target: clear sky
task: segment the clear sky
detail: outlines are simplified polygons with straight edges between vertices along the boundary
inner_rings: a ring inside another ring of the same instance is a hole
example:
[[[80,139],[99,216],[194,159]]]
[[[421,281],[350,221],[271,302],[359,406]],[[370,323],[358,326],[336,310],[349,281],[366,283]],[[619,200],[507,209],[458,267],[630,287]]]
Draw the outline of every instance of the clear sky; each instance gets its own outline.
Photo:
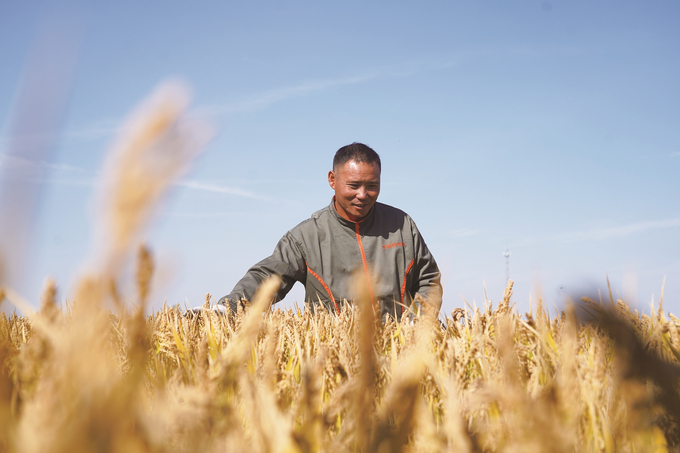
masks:
[[[445,312],[469,303],[484,304],[485,292],[495,303],[502,297],[506,276],[505,248],[509,249],[509,275],[516,282],[514,300],[523,312],[540,291],[549,306],[560,303],[565,294],[605,287],[608,274],[614,292],[647,312],[653,296],[657,302],[666,276],[664,308],[680,313],[680,4],[676,1],[382,1],[121,1],[0,2],[0,170],[7,171],[16,159],[9,144],[22,75],[33,49],[48,36],[49,71],[61,71],[68,87],[56,148],[45,159],[23,162],[40,168],[40,202],[19,290],[36,305],[43,278],[53,275],[66,298],[90,246],[92,190],[98,181],[106,153],[122,120],[160,81],[177,76],[192,87],[195,111],[211,121],[217,133],[145,234],[159,265],[153,304],[201,305],[206,293],[224,296],[251,265],[269,255],[282,234],[331,201],[327,175],[335,150],[354,141],[366,143],[381,155],[383,167],[380,201],[401,208],[413,217],[442,270]],[[299,283],[283,303],[302,300],[305,291]]]

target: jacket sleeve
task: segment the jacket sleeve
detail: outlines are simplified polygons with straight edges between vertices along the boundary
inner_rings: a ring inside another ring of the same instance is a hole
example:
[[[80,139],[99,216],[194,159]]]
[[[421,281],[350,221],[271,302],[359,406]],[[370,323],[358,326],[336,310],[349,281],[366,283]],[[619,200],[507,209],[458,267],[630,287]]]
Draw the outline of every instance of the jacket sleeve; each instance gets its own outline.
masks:
[[[278,243],[272,255],[259,262],[250,268],[245,275],[235,286],[230,294],[221,298],[218,303],[225,305],[228,303],[232,311],[236,311],[242,299],[251,300],[262,281],[272,275],[279,275],[282,279],[281,286],[273,302],[277,302],[284,298],[296,281],[304,281],[306,274],[306,261],[302,248],[289,231]]]
[[[418,295],[434,304],[438,314],[442,301],[443,290],[441,284],[441,275],[435,260],[424,241],[414,222],[411,220],[413,231],[414,249],[415,253],[413,271],[413,284],[411,289],[411,293],[414,297]]]

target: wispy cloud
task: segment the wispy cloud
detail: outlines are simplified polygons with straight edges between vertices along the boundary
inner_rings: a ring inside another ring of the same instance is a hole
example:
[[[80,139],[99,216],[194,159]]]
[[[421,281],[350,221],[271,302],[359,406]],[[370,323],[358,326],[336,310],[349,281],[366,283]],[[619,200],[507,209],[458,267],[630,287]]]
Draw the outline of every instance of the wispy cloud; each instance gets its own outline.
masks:
[[[189,180],[178,182],[177,186],[186,187],[192,189],[233,195],[256,199],[267,200],[268,198],[247,190],[236,187],[205,183]]]
[[[165,211],[160,214],[167,217],[178,217],[201,218],[223,218],[246,217],[252,217],[252,213],[247,212],[235,211],[211,212],[196,212],[174,211]]]
[[[460,57],[440,56],[441,57],[415,59],[401,62],[397,64],[374,67],[367,70],[360,74],[345,77],[324,79],[308,80],[295,85],[289,86],[254,94],[242,100],[227,104],[199,109],[199,113],[214,115],[262,110],[277,102],[322,91],[333,88],[344,86],[355,85],[379,79],[397,77],[406,77],[424,70],[434,70],[451,67],[460,61]]]
[[[17,156],[9,155],[11,154],[0,153],[0,168],[6,170],[31,173],[38,170],[42,171],[47,170],[67,172],[85,172],[83,168],[67,164],[42,161],[36,161]]]
[[[655,230],[676,228],[680,228],[680,218],[676,219],[672,219],[655,221],[645,221],[632,224],[613,227],[601,228],[578,232],[562,234],[555,237],[556,240],[571,242],[575,242],[593,240],[598,240],[617,239],[632,235]]]
[[[293,98],[339,86],[355,84],[361,83],[376,78],[374,74],[365,75],[342,78],[322,80],[315,80],[304,82],[300,84],[255,94],[252,96],[243,100],[220,106],[215,106],[199,109],[199,113],[215,115],[262,110],[277,102]]]
[[[94,187],[96,184],[96,180],[87,178],[81,178],[73,179],[75,178],[62,179],[56,178],[54,179],[49,179],[45,180],[45,183],[57,185],[67,186],[84,187]]]
[[[114,136],[118,130],[121,120],[105,119],[106,120],[101,120],[87,126],[79,128],[66,130],[64,133],[64,138],[68,140],[93,140],[103,138],[110,138]]]
[[[262,110],[278,102],[342,86],[355,85],[378,79],[398,77],[407,77],[422,71],[438,70],[456,65],[463,59],[471,58],[466,54],[455,56],[448,56],[428,57],[403,61],[396,64],[380,66],[368,69],[361,74],[337,78],[307,80],[298,84],[252,94],[241,100],[222,105],[199,107],[191,113],[200,115],[219,115]],[[109,118],[96,121],[91,124],[80,127],[68,129],[62,132],[61,138],[65,140],[93,140],[113,137],[120,127],[121,119]],[[8,137],[0,135],[0,145],[9,141]],[[480,53],[477,51],[470,54]]]
[[[62,130],[58,134],[50,133],[40,134],[42,133],[33,133],[29,135],[15,135],[10,137],[9,135],[0,135],[0,146],[6,148],[11,144],[21,143],[27,141],[31,142],[48,140],[77,141],[86,141],[113,137],[118,130],[120,121],[108,119],[103,120],[81,127]]]
[[[478,234],[478,230],[463,229],[460,229],[456,230],[448,231],[447,233],[454,236],[455,237],[461,237],[470,236]]]
[[[680,157],[680,152],[673,152],[672,154],[671,152],[671,157]]]

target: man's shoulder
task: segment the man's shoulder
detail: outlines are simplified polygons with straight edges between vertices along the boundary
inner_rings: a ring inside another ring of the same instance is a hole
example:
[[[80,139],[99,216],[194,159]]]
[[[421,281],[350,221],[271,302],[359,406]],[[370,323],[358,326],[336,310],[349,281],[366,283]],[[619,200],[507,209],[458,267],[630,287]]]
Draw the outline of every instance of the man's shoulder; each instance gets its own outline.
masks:
[[[410,231],[415,234],[418,234],[416,224],[412,217],[404,211],[398,208],[382,203],[376,203],[375,208],[375,220],[374,224],[378,228],[398,229],[404,231]]]
[[[411,217],[407,213],[400,209],[380,202],[376,202],[375,207],[375,215],[381,217],[379,218],[384,218],[398,220],[407,220],[412,221]]]
[[[301,222],[289,231],[289,233],[293,233],[301,231],[306,229],[313,228],[317,227],[318,222],[322,222],[326,221],[331,218],[332,214],[330,211],[329,206],[323,208],[318,210],[311,214],[311,216]]]
[[[330,206],[328,205],[318,210],[311,214],[310,218],[302,222],[303,223],[312,221],[317,219],[324,218],[327,216],[332,214],[330,210]]]
[[[383,214],[392,215],[402,216],[410,217],[407,213],[400,209],[390,205],[385,204],[380,202],[375,203],[376,210],[376,214]]]

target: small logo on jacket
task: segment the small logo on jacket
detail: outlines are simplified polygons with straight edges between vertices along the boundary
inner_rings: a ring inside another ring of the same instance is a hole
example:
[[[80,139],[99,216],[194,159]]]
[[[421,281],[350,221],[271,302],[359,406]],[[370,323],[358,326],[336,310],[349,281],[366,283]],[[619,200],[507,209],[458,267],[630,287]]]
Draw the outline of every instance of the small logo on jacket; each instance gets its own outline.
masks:
[[[382,246],[383,249],[387,249],[395,247],[405,247],[405,244],[402,242],[397,242],[395,243],[387,244]]]

